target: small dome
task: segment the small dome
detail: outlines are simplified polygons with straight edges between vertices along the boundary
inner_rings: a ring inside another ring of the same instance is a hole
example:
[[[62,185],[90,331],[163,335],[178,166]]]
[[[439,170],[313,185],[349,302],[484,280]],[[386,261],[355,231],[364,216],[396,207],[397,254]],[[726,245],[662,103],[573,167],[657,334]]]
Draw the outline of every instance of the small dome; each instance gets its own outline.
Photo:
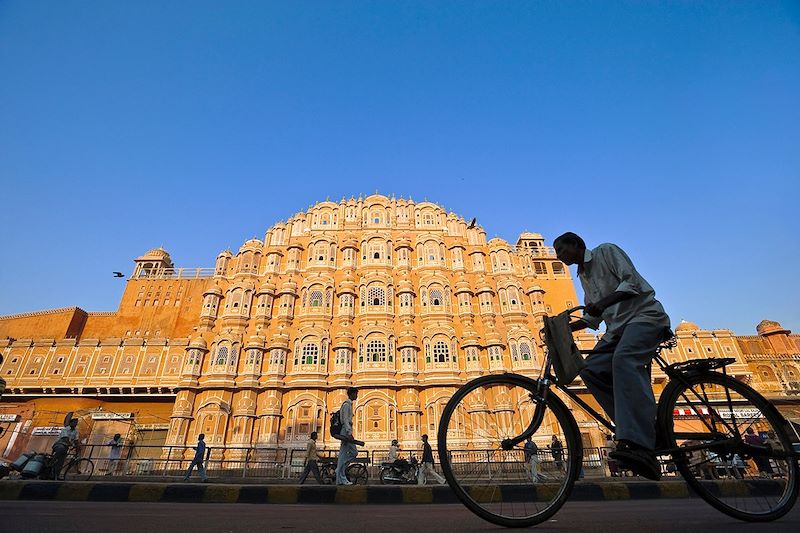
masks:
[[[170,255],[163,247],[157,247],[148,251],[136,260],[148,260],[152,261],[155,260],[164,261],[168,263],[172,263]]]
[[[792,332],[791,331],[782,327],[780,323],[776,321],[768,320],[763,320],[757,325],[756,330],[759,335],[767,335],[779,333],[784,333],[788,334]]]
[[[246,349],[253,348],[263,348],[265,344],[266,339],[262,336],[258,334],[255,334],[250,337],[246,345]]]
[[[682,320],[678,326],[675,329],[676,332],[688,332],[699,331],[701,328],[697,324],[683,320]]]
[[[469,284],[465,279],[461,279],[455,283],[454,290],[454,294],[466,293],[470,293],[472,292]]]
[[[260,250],[263,246],[263,242],[256,238],[251,238],[253,239],[248,240],[241,246],[239,251],[240,253],[246,251],[251,250],[255,251],[256,250]]]
[[[258,294],[274,294],[277,288],[275,284],[270,281],[272,280],[268,279],[259,287]]]
[[[231,250],[227,249],[219,253],[217,257],[217,258],[224,257],[232,257],[232,253]]]
[[[189,344],[189,348],[191,348],[203,350],[207,350],[207,344],[205,340],[201,337],[200,337],[193,339]]]
[[[528,294],[535,292],[539,292],[543,293],[547,292],[540,286],[538,285],[534,285],[525,290],[525,293]]]

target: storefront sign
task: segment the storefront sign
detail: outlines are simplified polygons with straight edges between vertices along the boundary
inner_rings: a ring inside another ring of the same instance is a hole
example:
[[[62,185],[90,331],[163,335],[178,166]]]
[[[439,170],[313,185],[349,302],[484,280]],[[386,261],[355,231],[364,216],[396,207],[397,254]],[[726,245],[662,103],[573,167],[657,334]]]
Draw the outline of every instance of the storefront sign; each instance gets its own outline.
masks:
[[[761,411],[756,408],[735,408],[732,410],[728,408],[721,408],[716,410],[716,414],[719,418],[728,419],[732,418],[732,414],[737,420],[758,419],[762,417]],[[694,416],[698,413],[702,415],[709,415],[709,409],[702,407],[692,408],[684,407],[682,408],[675,408],[673,412],[673,416]]]
[[[125,420],[134,418],[134,413],[121,413],[103,412],[93,413],[91,417],[94,420]]]
[[[63,427],[54,426],[56,427],[34,427],[31,434],[34,436],[57,436],[62,432]]]
[[[18,422],[20,418],[20,415],[16,414],[10,414],[2,413],[4,414],[0,414],[0,422]]]

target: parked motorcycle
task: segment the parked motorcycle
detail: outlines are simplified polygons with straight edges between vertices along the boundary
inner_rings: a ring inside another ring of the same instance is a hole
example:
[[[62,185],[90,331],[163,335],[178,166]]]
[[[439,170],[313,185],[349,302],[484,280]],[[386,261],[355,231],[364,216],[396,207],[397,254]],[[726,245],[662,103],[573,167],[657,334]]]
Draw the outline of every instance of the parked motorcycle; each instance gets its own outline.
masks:
[[[409,461],[403,459],[393,462],[381,462],[379,476],[382,484],[417,484],[417,476],[420,466],[416,458],[412,457]]]

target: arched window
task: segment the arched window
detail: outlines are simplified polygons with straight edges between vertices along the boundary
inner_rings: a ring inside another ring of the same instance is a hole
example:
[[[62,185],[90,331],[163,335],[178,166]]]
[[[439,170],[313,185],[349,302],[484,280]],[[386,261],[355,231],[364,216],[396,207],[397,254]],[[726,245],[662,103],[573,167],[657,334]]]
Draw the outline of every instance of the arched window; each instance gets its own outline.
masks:
[[[383,288],[377,287],[370,287],[368,293],[368,297],[369,305],[378,306],[385,306],[385,293]]]
[[[428,258],[428,260],[432,262],[437,260],[437,254],[436,247],[434,246],[428,246],[426,250],[426,254]]]
[[[318,361],[319,347],[315,344],[311,343],[303,345],[302,354],[302,358],[303,364],[312,365],[316,365]]]
[[[556,275],[563,275],[564,273],[564,264],[559,261],[555,261],[552,263],[553,273]]]
[[[521,342],[519,348],[521,359],[526,361],[531,359],[531,351],[530,347],[527,342]]]
[[[367,358],[367,362],[382,362],[386,360],[386,345],[383,341],[377,340],[372,340],[368,342],[366,350]]]
[[[439,341],[434,344],[433,350],[434,362],[440,363],[444,363],[449,362],[450,357],[449,352],[448,344],[442,341]]]
[[[322,291],[318,290],[311,291],[310,302],[310,307],[320,307],[322,304],[322,300],[323,296]]]
[[[218,349],[216,363],[218,365],[225,365],[226,363],[229,351],[226,346],[223,346]]]
[[[441,290],[437,289],[433,289],[430,293],[430,297],[431,305],[435,306],[439,306],[443,305],[443,301],[442,294]]]

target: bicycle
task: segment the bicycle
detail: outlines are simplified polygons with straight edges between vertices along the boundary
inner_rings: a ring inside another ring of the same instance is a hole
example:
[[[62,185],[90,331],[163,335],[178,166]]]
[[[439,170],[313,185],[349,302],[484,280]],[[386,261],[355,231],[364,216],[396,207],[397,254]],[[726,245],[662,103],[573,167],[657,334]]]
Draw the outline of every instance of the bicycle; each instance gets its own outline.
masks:
[[[88,481],[94,473],[94,462],[87,458],[82,458],[76,455],[71,455],[69,459],[61,470],[58,479],[66,481]]]
[[[508,527],[529,527],[551,518],[567,500],[581,471],[583,447],[578,425],[568,405],[551,390],[553,386],[613,434],[614,425],[589,405],[559,376],[553,360],[558,350],[551,329],[554,319],[567,320],[582,307],[575,307],[553,317],[544,317],[543,337],[547,347],[538,379],[507,373],[478,377],[459,388],[448,402],[442,415],[438,431],[439,457],[446,480],[460,501],[471,511],[489,522]],[[676,470],[698,495],[721,512],[745,521],[772,521],[786,514],[796,502],[800,485],[800,469],[784,417],[758,391],[728,375],[726,368],[735,358],[697,359],[668,364],[661,355],[661,350],[677,346],[677,340],[670,331],[653,358],[668,379],[658,401],[656,428],[657,435],[656,454],[671,461],[667,472]],[[520,444],[530,437],[540,442],[540,450],[552,452],[545,444],[555,435],[564,444],[559,460],[540,464],[538,482],[529,473]],[[748,428],[774,435],[772,446],[749,443],[744,439]],[[773,475],[765,480],[761,468],[768,464]],[[706,479],[711,464],[719,479]],[[567,344],[574,346],[571,334],[565,334]],[[574,349],[582,355],[591,351]]]
[[[320,477],[322,484],[330,485],[336,483],[336,476],[337,458],[320,458],[318,462],[320,473]],[[355,485],[366,485],[368,480],[368,471],[366,466],[359,462],[354,462],[345,467],[345,475],[349,481]]]

